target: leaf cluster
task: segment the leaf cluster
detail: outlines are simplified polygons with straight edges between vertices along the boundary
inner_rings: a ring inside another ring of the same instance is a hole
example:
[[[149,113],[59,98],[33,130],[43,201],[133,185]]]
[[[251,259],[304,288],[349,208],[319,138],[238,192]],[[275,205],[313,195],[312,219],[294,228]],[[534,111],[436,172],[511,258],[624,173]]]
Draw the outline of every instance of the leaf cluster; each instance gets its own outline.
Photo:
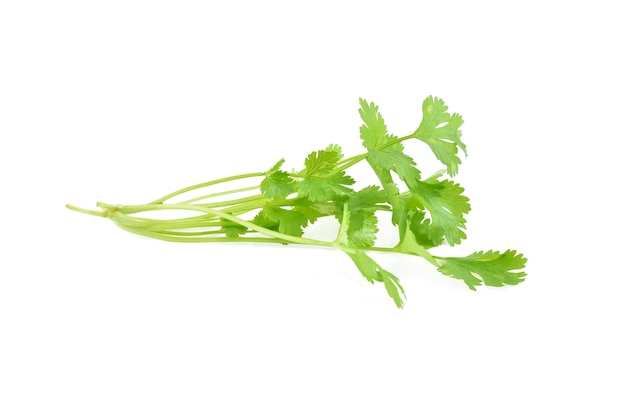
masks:
[[[266,171],[232,176],[187,187],[144,205],[128,206],[99,204],[103,212],[90,211],[68,205],[71,209],[109,218],[127,231],[154,238],[180,242],[258,242],[333,247],[346,253],[367,281],[381,283],[398,308],[404,306],[405,292],[396,276],[379,265],[368,253],[383,252],[415,255],[423,258],[443,274],[462,281],[472,290],[481,285],[492,286],[516,285],[524,280],[526,259],[515,251],[478,251],[464,257],[443,257],[434,255],[429,251],[442,245],[456,246],[466,238],[466,216],[471,208],[463,188],[452,179],[458,174],[462,154],[467,155],[466,146],[461,139],[463,119],[458,113],[450,114],[442,99],[430,96],[423,101],[421,122],[412,134],[400,137],[390,133],[383,117],[375,103],[360,99],[359,115],[362,121],[359,131],[364,150],[362,154],[345,158],[339,145],[334,144],[307,154],[299,171],[284,169],[285,160],[281,159]],[[426,143],[442,165],[440,172],[424,177],[415,160],[405,152],[403,141],[416,140]],[[217,184],[261,177],[261,181],[254,186],[210,194],[176,203],[169,202],[192,191],[210,188]],[[334,240],[322,241],[306,237],[306,228],[323,217],[334,217],[341,226]],[[391,226],[397,229],[397,244],[392,247],[376,247],[380,212],[391,212]],[[368,164],[379,183],[354,190],[355,181],[348,173],[349,168],[361,162]],[[162,209],[197,211],[197,216],[166,220],[134,215]],[[251,191],[257,194],[228,200],[214,200],[221,196]]]

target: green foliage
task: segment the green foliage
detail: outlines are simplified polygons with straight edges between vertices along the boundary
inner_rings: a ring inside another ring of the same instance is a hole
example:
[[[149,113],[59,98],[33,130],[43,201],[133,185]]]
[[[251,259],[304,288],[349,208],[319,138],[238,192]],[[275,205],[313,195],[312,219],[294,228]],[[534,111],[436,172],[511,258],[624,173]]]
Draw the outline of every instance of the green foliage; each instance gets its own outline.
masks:
[[[223,221],[222,227],[220,231],[226,235],[224,236],[231,238],[235,238],[246,233],[248,229],[247,227],[241,225],[231,221]]]
[[[369,247],[373,246],[378,232],[376,211],[388,208],[384,204],[386,200],[385,193],[376,186],[369,186],[361,190],[350,195],[347,201],[347,210],[350,215],[350,222],[347,231],[347,241],[349,245],[360,247]],[[346,211],[343,211],[336,216],[341,223]]]
[[[440,243],[443,238],[451,245],[459,244],[461,240],[466,238],[465,229],[465,220],[464,215],[468,213],[470,209],[469,199],[461,194],[465,190],[457,184],[449,180],[444,181],[420,182],[411,190],[410,201],[414,203],[418,209],[426,209],[430,215],[430,223],[428,226],[428,238],[434,243]]]
[[[295,183],[286,171],[275,171],[265,177],[266,178],[261,182],[260,189],[265,196],[269,198],[282,198],[289,195],[295,191]]]
[[[305,166],[304,175],[309,176],[319,176],[327,174],[336,168],[343,156],[341,149],[338,145],[329,145],[326,149],[310,153],[305,160],[304,164]]]
[[[422,107],[423,116],[422,121],[418,128],[412,136],[428,144],[435,155],[447,168],[448,174],[452,176],[456,175],[458,171],[458,165],[462,162],[457,155],[459,146],[466,155],[467,153],[465,144],[461,140],[461,132],[460,128],[463,123],[462,117],[458,114],[451,115],[447,112],[448,108],[441,99],[430,96],[424,100]]]
[[[526,275],[523,269],[527,260],[522,254],[518,254],[513,250],[508,250],[503,253],[495,251],[477,252],[462,258],[447,257],[443,258],[444,262],[439,268],[440,272],[457,279],[463,280],[470,289],[474,290],[483,283],[488,286],[500,287],[506,285],[515,285],[523,282]]]
[[[257,220],[263,227],[263,223],[268,229],[276,230],[281,233],[298,237],[302,236],[304,227],[308,224],[308,220],[303,213],[293,210],[287,210],[271,205],[266,205],[263,209],[257,216]]]
[[[371,283],[382,283],[397,307],[404,307],[405,292],[396,276],[379,265],[367,252],[382,252],[413,255],[423,258],[445,275],[461,280],[472,290],[481,285],[493,286],[516,285],[523,281],[526,259],[514,250],[475,252],[465,257],[442,257],[431,254],[430,250],[445,244],[456,246],[466,237],[466,218],[471,207],[462,187],[448,178],[457,175],[460,163],[459,150],[467,155],[466,145],[461,141],[462,117],[456,113],[450,114],[442,99],[430,96],[422,104],[423,119],[412,134],[402,137],[391,135],[377,105],[360,98],[359,114],[363,122],[359,131],[365,153],[345,158],[340,146],[334,144],[306,155],[301,171],[283,171],[284,158],[264,172],[240,174],[186,187],[144,205],[131,206],[99,204],[101,212],[69,206],[73,210],[110,219],[127,231],[153,238],[179,242],[245,242],[293,244],[336,248],[346,253],[366,280]],[[405,153],[403,142],[415,139],[425,142],[446,169],[423,179],[415,159]],[[341,225],[335,240],[316,240],[306,236],[306,227],[325,217],[335,218]],[[365,159],[380,183],[353,190],[355,181],[346,171]],[[398,243],[392,247],[376,247],[376,240],[384,213],[391,211],[391,224],[397,227]],[[218,184],[242,181],[252,178],[257,181],[254,186],[238,187],[172,203],[190,191],[208,189]],[[163,219],[159,217],[150,218],[146,213],[165,210],[196,211],[198,216]],[[239,193],[238,198],[224,199],[219,197]]]
[[[360,136],[363,141],[364,148],[371,149],[381,146],[387,134],[387,128],[381,114],[378,111],[378,107],[372,103],[368,103],[365,99],[360,99],[359,102],[361,106],[359,113],[364,123],[360,129]]]
[[[389,148],[385,148],[381,150],[373,149],[369,150],[367,159],[376,172],[381,171],[388,173],[392,171],[396,173],[399,177],[409,188],[416,187],[420,178],[420,171],[414,166],[416,165],[412,158],[405,154],[400,150]]]
[[[402,308],[404,306],[404,302],[403,298],[405,294],[404,290],[400,284],[399,280],[395,275],[384,269],[379,265],[363,251],[357,250],[353,251],[345,251],[352,260],[361,273],[370,283],[381,282],[383,283],[390,297],[391,297],[398,308]]]
[[[348,194],[353,190],[347,187],[355,183],[354,179],[346,175],[342,172],[338,172],[326,177],[308,177],[297,183],[297,189],[300,195],[307,198],[312,202],[320,202],[335,199],[340,196]]]

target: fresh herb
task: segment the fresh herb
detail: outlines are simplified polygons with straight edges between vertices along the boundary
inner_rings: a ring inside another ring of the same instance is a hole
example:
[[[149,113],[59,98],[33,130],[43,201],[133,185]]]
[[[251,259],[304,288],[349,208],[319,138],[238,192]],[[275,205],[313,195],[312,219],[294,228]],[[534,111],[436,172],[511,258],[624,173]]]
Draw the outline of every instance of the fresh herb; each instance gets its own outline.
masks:
[[[110,219],[123,229],[139,235],[175,242],[242,242],[294,244],[335,248],[346,253],[369,283],[381,282],[397,306],[403,307],[405,296],[399,279],[371,258],[368,252],[383,252],[416,255],[422,257],[444,274],[463,281],[472,291],[482,284],[489,286],[516,285],[524,280],[525,257],[512,250],[477,252],[465,257],[442,257],[431,254],[429,250],[445,243],[451,246],[458,245],[465,237],[465,216],[470,210],[469,199],[463,195],[463,187],[443,176],[454,177],[461,163],[459,151],[466,155],[466,146],[461,140],[462,116],[448,113],[448,108],[440,98],[428,97],[422,104],[423,118],[418,128],[410,135],[399,137],[390,134],[377,106],[361,98],[359,111],[363,124],[359,131],[366,153],[344,158],[340,145],[335,145],[307,154],[301,171],[283,170],[283,158],[266,171],[236,175],[187,187],[143,205],[111,205],[98,202],[99,212],[66,205],[73,210]],[[404,152],[403,142],[410,139],[420,140],[427,144],[446,169],[427,177],[422,175],[413,159]],[[304,236],[305,228],[323,217],[335,217],[340,226],[336,238],[329,242]],[[391,212],[391,222],[398,230],[398,244],[392,247],[375,246],[379,212]],[[349,168],[360,162],[368,163],[381,184],[354,190],[355,180],[346,173]],[[168,219],[149,217],[145,213],[162,210],[198,213],[193,216],[180,216]],[[256,185],[217,191],[218,185],[240,182],[246,179],[256,179]],[[202,195],[186,199],[182,198],[200,191]],[[239,195],[227,200],[226,195]]]

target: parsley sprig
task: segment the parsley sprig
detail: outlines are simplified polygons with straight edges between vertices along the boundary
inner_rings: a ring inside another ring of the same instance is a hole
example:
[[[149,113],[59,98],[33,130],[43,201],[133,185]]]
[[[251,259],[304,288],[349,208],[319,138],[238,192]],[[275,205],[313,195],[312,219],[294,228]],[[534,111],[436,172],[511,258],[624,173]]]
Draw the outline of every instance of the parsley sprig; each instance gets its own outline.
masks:
[[[472,290],[481,285],[493,286],[514,285],[524,281],[526,259],[514,250],[477,252],[464,257],[444,257],[431,254],[430,249],[446,244],[454,247],[466,238],[465,216],[470,210],[469,199],[463,195],[464,189],[451,179],[457,174],[461,160],[458,153],[466,154],[466,146],[461,140],[462,116],[448,113],[448,108],[440,98],[427,97],[422,106],[423,120],[412,134],[400,137],[390,134],[376,104],[361,99],[359,113],[363,122],[360,128],[360,137],[366,152],[346,158],[340,146],[334,144],[308,154],[300,171],[283,170],[284,158],[266,170],[226,177],[184,188],[143,205],[112,205],[99,202],[97,211],[66,205],[69,209],[88,214],[108,218],[124,230],[143,236],[174,242],[243,242],[293,244],[335,248],[346,253],[369,283],[381,282],[398,308],[404,307],[405,294],[398,277],[381,267],[368,253],[387,252],[420,256],[445,275],[461,280]],[[411,157],[404,152],[403,143],[407,140],[420,140],[427,144],[445,169],[425,178]],[[305,236],[305,228],[323,217],[334,217],[341,226],[334,240],[325,241]],[[391,221],[398,233],[398,243],[392,247],[380,247],[375,245],[379,225],[378,212],[391,212]],[[355,180],[347,174],[349,168],[364,161],[370,166],[381,184],[354,190]],[[231,185],[254,179],[255,185],[216,191],[219,185]],[[157,211],[194,214],[167,218],[152,215]]]

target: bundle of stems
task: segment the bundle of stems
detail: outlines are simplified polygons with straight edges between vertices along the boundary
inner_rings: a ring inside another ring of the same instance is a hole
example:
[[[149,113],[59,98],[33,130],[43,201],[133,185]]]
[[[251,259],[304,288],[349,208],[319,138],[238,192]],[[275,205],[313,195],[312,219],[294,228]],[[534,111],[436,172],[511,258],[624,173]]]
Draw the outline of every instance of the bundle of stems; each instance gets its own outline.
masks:
[[[370,258],[367,252],[388,252],[421,256],[444,274],[463,281],[472,290],[481,285],[495,286],[514,285],[523,281],[526,259],[514,250],[477,252],[464,257],[444,257],[431,254],[430,249],[445,244],[455,246],[465,238],[465,216],[470,210],[469,199],[463,195],[463,188],[449,179],[457,174],[460,162],[458,151],[466,152],[466,146],[461,140],[462,116],[447,113],[447,108],[441,99],[429,97],[422,104],[422,122],[412,134],[400,137],[389,134],[383,118],[374,104],[361,99],[359,112],[363,122],[359,132],[366,152],[345,159],[340,146],[335,145],[307,154],[303,170],[287,172],[281,169],[285,159],[280,160],[268,170],[230,176],[182,188],[145,204],[133,205],[115,205],[98,202],[99,210],[85,209],[68,204],[68,209],[87,214],[107,218],[128,232],[156,239],[177,242],[239,242],[293,244],[336,248],[346,253],[366,279],[372,283],[381,282],[398,307],[403,307],[405,294],[399,279]],[[411,157],[404,153],[403,142],[413,138],[425,142],[445,168],[425,179]],[[305,237],[305,228],[323,217],[334,217],[340,225],[336,238],[327,241]],[[377,212],[390,212],[392,227],[397,228],[398,240],[396,246],[375,246],[378,223]],[[348,169],[362,161],[370,166],[380,183],[356,191],[351,187],[356,181],[346,173]],[[177,213],[172,217],[157,216],[165,211]]]

